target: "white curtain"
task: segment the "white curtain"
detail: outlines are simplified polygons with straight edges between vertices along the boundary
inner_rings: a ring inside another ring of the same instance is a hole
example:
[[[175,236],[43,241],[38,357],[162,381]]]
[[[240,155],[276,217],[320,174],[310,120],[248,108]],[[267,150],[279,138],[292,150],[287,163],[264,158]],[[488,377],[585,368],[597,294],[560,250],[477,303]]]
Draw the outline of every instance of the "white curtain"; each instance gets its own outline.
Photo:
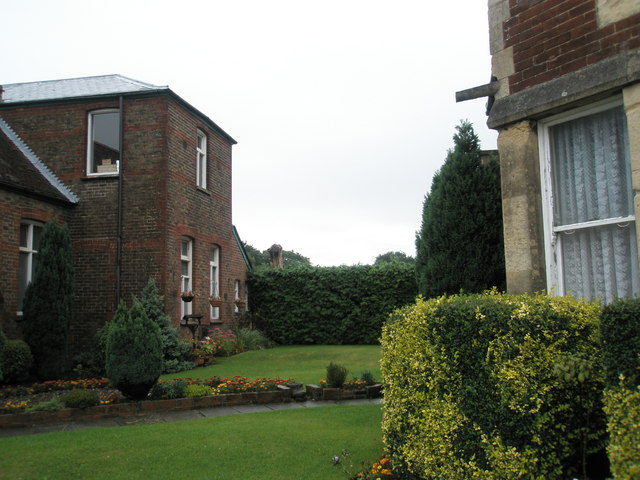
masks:
[[[579,224],[573,230],[557,233],[558,245],[565,292],[580,298],[600,299],[607,304],[617,297],[629,297],[638,294],[640,290],[635,229],[635,221],[579,228],[581,223],[633,215],[633,199],[625,115],[621,106],[554,126],[550,128],[554,198],[554,227]]]

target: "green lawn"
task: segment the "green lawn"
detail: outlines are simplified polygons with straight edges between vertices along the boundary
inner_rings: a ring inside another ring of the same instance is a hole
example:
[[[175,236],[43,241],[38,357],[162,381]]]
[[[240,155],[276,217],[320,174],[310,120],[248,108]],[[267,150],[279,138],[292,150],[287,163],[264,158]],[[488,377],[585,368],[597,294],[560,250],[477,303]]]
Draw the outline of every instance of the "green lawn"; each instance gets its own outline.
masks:
[[[381,406],[375,404],[286,409],[264,413],[246,414],[162,424],[90,429],[0,439],[0,479],[221,479],[228,480],[265,479],[345,480],[347,476],[340,468],[333,465],[331,458],[346,449],[355,465],[375,461],[383,449],[381,439]],[[380,380],[379,364],[381,352],[379,346],[288,346],[267,350],[251,351],[227,358],[220,358],[215,365],[163,377],[209,378],[213,376],[230,377],[238,374],[249,378],[268,377],[292,378],[303,383],[316,383],[325,376],[327,364],[331,361],[345,365],[350,371],[350,377],[368,369]]]
[[[346,366],[350,372],[348,379],[354,376],[359,376],[364,369],[372,372],[377,380],[381,380],[380,366],[381,350],[380,345],[323,345],[321,346],[284,346],[266,350],[250,351],[229,357],[216,358],[216,363],[209,366],[175,374],[165,375],[160,378],[167,379],[180,377],[203,378],[210,378],[214,376],[229,377],[236,375],[246,376],[251,379],[263,377],[269,377],[292,378],[301,383],[316,383],[326,376],[326,366],[331,362],[338,363]]]
[[[348,477],[332,463],[331,458],[346,449],[350,452],[350,458],[359,466],[362,461],[373,463],[382,451],[380,424],[381,408],[378,404],[354,406],[347,405],[286,410],[263,413],[237,415],[163,424],[81,430],[0,439],[0,479],[146,479],[222,479],[226,480],[271,479],[340,480]]]

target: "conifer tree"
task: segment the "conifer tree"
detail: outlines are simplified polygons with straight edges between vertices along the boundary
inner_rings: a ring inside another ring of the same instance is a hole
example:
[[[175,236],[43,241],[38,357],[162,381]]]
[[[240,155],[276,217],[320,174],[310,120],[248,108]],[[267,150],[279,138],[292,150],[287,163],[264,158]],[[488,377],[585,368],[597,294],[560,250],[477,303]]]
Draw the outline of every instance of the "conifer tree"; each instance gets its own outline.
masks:
[[[177,329],[173,325],[169,316],[164,313],[163,306],[163,298],[159,293],[157,285],[154,279],[150,278],[146,286],[142,291],[139,301],[149,319],[155,322],[158,326],[160,331],[163,359],[163,373],[172,373],[193,368],[193,362],[189,360],[191,349],[190,345],[179,341]]]
[[[71,254],[71,244],[68,227],[59,225],[55,220],[51,220],[43,228],[37,255],[37,261],[33,277],[26,289],[23,306],[23,331],[25,339],[32,351],[36,373],[43,379],[60,379],[66,371],[67,338],[71,313],[73,289],[73,270]]]
[[[105,363],[107,376],[112,384],[128,398],[138,400],[145,398],[148,392],[156,382],[162,372],[163,363],[160,331],[158,325],[147,316],[144,308],[139,301],[134,300],[133,306],[128,310],[124,304],[119,305],[113,321],[108,330]]]
[[[458,293],[462,290],[469,293],[480,292],[494,286],[505,289],[505,274],[499,162],[493,159],[483,166],[478,138],[469,122],[463,121],[456,128],[457,132],[454,136],[454,149],[449,151],[444,164],[434,176],[429,194],[425,197],[421,228],[416,237],[416,269],[419,291],[426,297]]]

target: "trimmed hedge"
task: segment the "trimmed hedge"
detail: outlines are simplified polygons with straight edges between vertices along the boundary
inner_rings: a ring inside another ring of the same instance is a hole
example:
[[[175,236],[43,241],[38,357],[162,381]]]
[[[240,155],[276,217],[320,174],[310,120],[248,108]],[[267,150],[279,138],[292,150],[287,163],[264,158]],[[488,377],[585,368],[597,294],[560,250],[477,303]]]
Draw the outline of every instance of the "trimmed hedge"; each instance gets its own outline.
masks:
[[[417,291],[414,266],[395,262],[369,266],[316,267],[289,269],[261,269],[251,274],[249,281],[250,293],[250,309],[255,315],[257,327],[278,344],[376,344],[379,338],[382,326],[391,312],[400,307],[414,302]]]
[[[583,478],[589,453],[604,451],[605,423],[601,403],[602,377],[598,339],[600,305],[576,301],[569,297],[490,294],[464,295],[422,300],[397,312],[383,330],[383,355],[382,364],[385,386],[384,442],[400,473],[423,479],[447,478],[464,479],[538,479]]]
[[[604,308],[601,318],[603,361],[607,386],[617,386],[621,375],[624,377],[624,384],[630,387],[640,386],[640,298],[624,300],[617,300]]]
[[[604,308],[601,320],[603,359],[607,387],[604,394],[610,439],[607,450],[611,464],[611,469],[615,479],[631,480],[640,478],[640,298],[625,300],[618,300]]]

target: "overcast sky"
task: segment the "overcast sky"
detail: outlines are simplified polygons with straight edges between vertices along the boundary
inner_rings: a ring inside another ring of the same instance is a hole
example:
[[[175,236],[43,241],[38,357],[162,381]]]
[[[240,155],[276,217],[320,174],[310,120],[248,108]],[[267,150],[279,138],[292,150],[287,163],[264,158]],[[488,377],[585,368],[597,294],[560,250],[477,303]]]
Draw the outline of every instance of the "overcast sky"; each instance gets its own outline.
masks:
[[[4,2],[1,11],[0,84],[81,77],[116,73],[157,85],[165,85],[217,123],[239,143],[233,149],[233,220],[243,240],[263,251],[276,242],[309,258],[314,265],[371,264],[377,255],[393,250],[415,255],[415,232],[420,228],[422,201],[453,143],[452,137],[461,119],[471,120],[485,150],[496,148],[496,132],[486,129],[485,98],[456,104],[454,92],[487,83],[491,79],[486,0],[454,0],[431,2],[424,0],[224,0],[163,2],[153,1],[23,0]]]

